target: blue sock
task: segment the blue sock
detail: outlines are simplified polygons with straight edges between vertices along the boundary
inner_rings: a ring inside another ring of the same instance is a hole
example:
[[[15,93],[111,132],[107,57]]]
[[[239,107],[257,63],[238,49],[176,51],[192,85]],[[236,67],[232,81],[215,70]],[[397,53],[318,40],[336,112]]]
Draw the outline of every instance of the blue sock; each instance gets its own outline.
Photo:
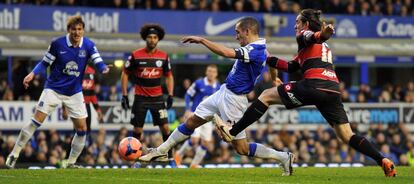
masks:
[[[255,143],[250,143],[249,146],[249,151],[248,156],[251,157],[255,156],[256,150],[257,148],[257,144]]]

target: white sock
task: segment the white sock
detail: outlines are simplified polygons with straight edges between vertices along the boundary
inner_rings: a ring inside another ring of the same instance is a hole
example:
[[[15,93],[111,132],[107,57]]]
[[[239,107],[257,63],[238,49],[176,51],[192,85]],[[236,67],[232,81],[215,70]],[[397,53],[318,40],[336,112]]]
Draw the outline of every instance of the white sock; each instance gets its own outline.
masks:
[[[23,127],[20,132],[13,149],[10,155],[13,155],[14,157],[18,157],[22,149],[33,135],[37,128],[42,124],[32,118],[32,122]]]
[[[202,161],[207,152],[207,150],[200,145],[200,146],[197,147],[196,152],[191,164],[192,165],[196,166],[200,164]]]
[[[176,128],[170,135],[168,139],[157,148],[158,151],[164,154],[165,152],[165,154],[173,147],[177,144],[189,138],[191,134],[190,135],[186,135],[182,133]]]
[[[74,164],[81,153],[84,147],[85,147],[86,139],[86,132],[77,132],[73,138],[71,146],[71,149],[70,154],[68,159],[68,163]],[[79,133],[80,135],[77,134]]]
[[[192,146],[190,144],[190,140],[185,141],[184,143],[176,153],[181,156],[183,156],[185,153],[186,152],[192,148]]]
[[[282,161],[286,161],[284,160],[288,159],[288,154],[285,152],[278,151],[267,147],[261,144],[257,143],[250,143],[250,148],[252,144],[256,144],[257,145],[256,148],[254,155],[254,157],[256,157],[266,159],[275,159],[281,162]],[[249,155],[251,155],[250,152]]]

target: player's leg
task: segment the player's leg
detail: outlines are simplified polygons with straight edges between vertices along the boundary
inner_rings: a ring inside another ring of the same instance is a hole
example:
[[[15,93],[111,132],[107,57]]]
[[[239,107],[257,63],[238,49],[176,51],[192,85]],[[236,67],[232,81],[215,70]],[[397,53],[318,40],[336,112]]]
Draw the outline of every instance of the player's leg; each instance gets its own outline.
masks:
[[[143,140],[143,128],[148,108],[147,108],[143,102],[144,101],[143,99],[139,99],[139,97],[135,96],[133,104],[131,110],[131,117],[130,124],[133,125],[133,137],[137,139],[142,142]]]
[[[208,149],[212,143],[212,132],[214,127],[213,126],[212,122],[208,122],[196,129],[197,132],[199,132],[198,137],[200,138],[197,140],[201,140],[199,145],[197,146],[195,145],[196,148],[194,157],[190,165],[191,168],[198,168],[200,164],[204,158],[207,153]],[[193,134],[194,135],[196,132]]]
[[[77,168],[75,164],[78,158],[85,146],[86,142],[87,126],[86,119],[88,116],[85,104],[83,103],[84,99],[82,92],[77,93],[71,96],[65,96],[63,99],[63,103],[67,108],[72,121],[76,132],[72,140],[71,147],[71,151],[70,151],[68,159],[62,162],[62,168],[72,167]]]
[[[179,143],[189,138],[196,128],[202,125],[212,118],[215,113],[218,113],[217,105],[217,101],[220,101],[220,90],[206,99],[198,106],[194,114],[189,118],[188,118],[186,122],[180,125],[174,130],[166,141],[158,147],[149,153],[139,158],[142,161],[150,161],[161,156],[165,156],[169,150]]]
[[[207,121],[201,118],[196,115],[192,115],[186,122],[178,126],[171,134],[167,140],[158,147],[147,154],[138,158],[142,161],[144,161],[148,162],[153,160],[159,157],[166,156],[168,151],[172,149],[174,146],[183,141],[189,138],[193,132],[195,128],[207,122]]]
[[[397,172],[394,163],[389,159],[383,156],[375,147],[369,140],[362,136],[353,133],[349,123],[345,123],[343,124],[336,124],[334,127],[335,131],[338,136],[343,142],[348,144],[353,148],[358,151],[370,157],[376,161],[379,166],[383,169],[385,176],[390,177],[395,177]]]
[[[44,120],[47,116],[48,115],[44,113],[37,110],[34,115],[35,116],[31,119],[31,123],[28,124],[24,126],[21,130],[14,146],[11,152],[8,156],[6,160],[5,165],[10,168],[14,168],[17,160],[22,149],[33,135],[35,131],[39,128]]]
[[[280,104],[281,102],[277,87],[273,87],[265,90],[262,93],[248,108],[241,119],[235,124],[231,127],[230,134],[234,136],[236,135],[262,117],[263,115],[267,110],[270,105],[275,104]]]
[[[8,156],[6,160],[6,166],[10,168],[14,168],[16,162],[22,149],[33,135],[35,131],[39,128],[46,118],[50,112],[52,112],[58,104],[61,104],[61,101],[55,92],[49,89],[45,89],[42,93],[38,103],[36,107],[36,111],[30,122],[23,127],[20,132],[12,151]]]
[[[277,160],[277,161],[283,169],[283,176],[288,176],[292,175],[293,171],[292,165],[294,160],[294,156],[292,153],[288,152],[277,151],[277,150],[267,147],[259,143],[254,143],[256,142],[249,143],[247,142],[247,138],[245,136],[245,132],[243,131],[236,136],[235,140],[232,141],[232,144],[236,150],[238,154],[253,157],[264,159],[273,159]],[[240,138],[244,136],[246,138]]]
[[[263,115],[267,110],[270,105],[275,104],[279,104],[282,102],[278,91],[280,87],[275,87],[264,90],[257,100],[254,101],[247,109],[241,119],[231,126],[231,128],[226,126],[226,123],[220,120],[220,118],[216,116],[213,120],[217,127],[224,140],[228,142],[232,141],[234,137],[263,116]]]
[[[86,108],[88,117],[86,118],[87,132],[87,138],[85,146],[87,147],[91,145],[92,145],[93,142],[91,134],[91,116],[92,118],[91,112],[91,108],[89,103],[85,103]]]
[[[326,93],[324,98],[325,102],[324,102],[317,106],[317,107],[321,113],[334,129],[336,134],[341,141],[349,145],[356,150],[370,157],[376,161],[379,166],[383,167],[384,172],[386,176],[396,176],[396,170],[394,165],[391,160],[384,157],[375,147],[369,140],[362,136],[354,134],[348,122],[348,119],[342,103],[339,94],[330,93]]]
[[[196,128],[194,132],[191,136],[191,138],[185,141],[182,145],[179,150],[175,152],[174,157],[175,162],[176,160],[177,165],[181,165],[181,163],[182,159],[186,152],[187,152],[193,148],[197,148],[200,140],[199,131],[200,133],[199,128]]]

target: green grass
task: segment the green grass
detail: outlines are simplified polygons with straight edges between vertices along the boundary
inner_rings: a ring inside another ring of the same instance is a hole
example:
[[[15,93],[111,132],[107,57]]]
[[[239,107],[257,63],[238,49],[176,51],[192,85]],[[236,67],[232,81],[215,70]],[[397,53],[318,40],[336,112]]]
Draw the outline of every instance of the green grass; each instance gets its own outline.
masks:
[[[398,176],[395,178],[384,178],[382,171],[379,167],[345,168],[318,168],[311,167],[307,168],[296,168],[294,175],[290,177],[281,177],[281,169],[275,168],[223,169],[76,169],[34,170],[21,169],[9,170],[0,170],[0,184],[27,183],[40,183],[44,184],[49,183],[69,183],[82,184],[91,183],[95,184],[112,183],[127,183],[131,184],[152,183],[192,183],[199,184],[222,183],[281,183],[285,184],[292,183],[315,183],[319,184],[332,183],[339,184],[372,183],[376,184],[383,183],[399,183],[403,184],[414,183],[414,167],[398,167]]]

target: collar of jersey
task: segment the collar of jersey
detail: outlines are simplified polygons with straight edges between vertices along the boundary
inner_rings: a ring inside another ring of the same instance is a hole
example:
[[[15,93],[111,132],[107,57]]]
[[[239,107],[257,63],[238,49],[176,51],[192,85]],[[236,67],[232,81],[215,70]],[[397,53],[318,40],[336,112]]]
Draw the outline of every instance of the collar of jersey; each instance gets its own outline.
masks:
[[[71,43],[69,38],[69,34],[67,34],[66,37],[66,42],[68,46],[68,47],[72,47],[72,43]],[[79,46],[79,48],[82,47],[83,42],[83,38],[82,36]]]
[[[210,85],[208,81],[207,77],[203,77],[205,78],[203,80],[205,85],[208,86]],[[211,87],[216,88],[217,84],[217,82],[214,82],[213,86]]]
[[[259,38],[258,40],[251,43],[249,43],[249,45],[252,44],[261,45],[265,45],[266,43],[266,39],[262,38]]]

